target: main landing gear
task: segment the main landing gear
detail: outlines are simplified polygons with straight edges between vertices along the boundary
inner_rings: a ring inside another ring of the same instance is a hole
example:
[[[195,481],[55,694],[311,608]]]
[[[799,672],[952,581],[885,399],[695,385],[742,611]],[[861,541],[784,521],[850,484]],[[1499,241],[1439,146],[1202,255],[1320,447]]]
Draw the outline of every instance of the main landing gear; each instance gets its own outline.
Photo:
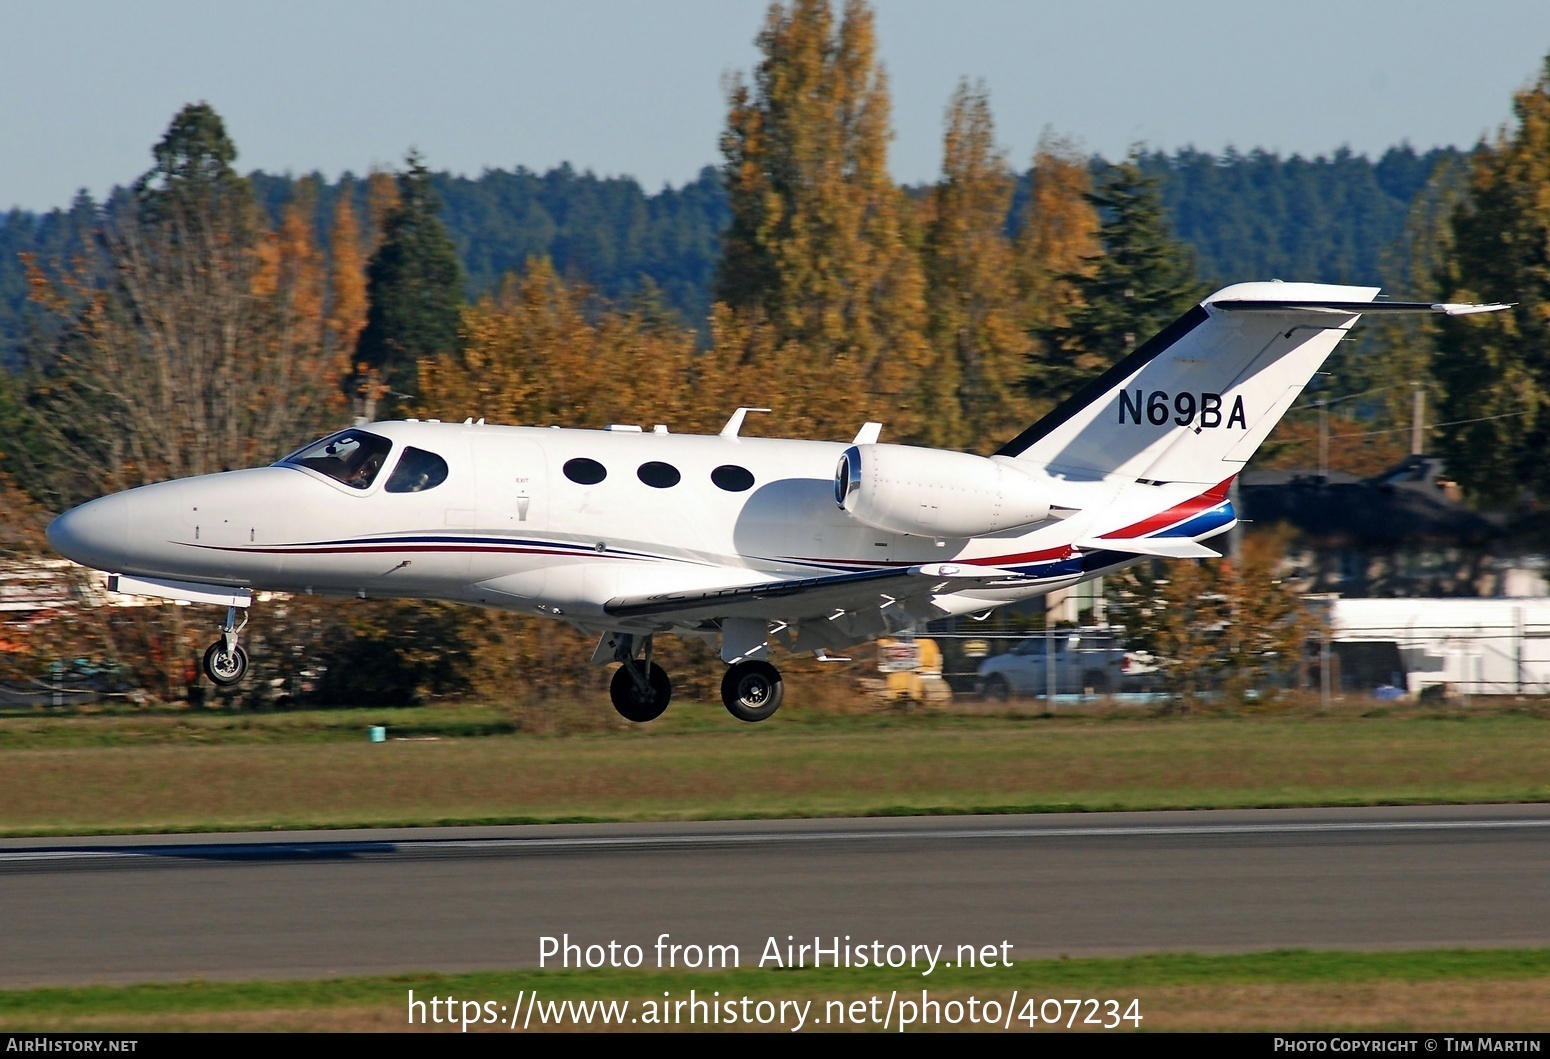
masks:
[[[652,637],[618,633],[612,641],[614,659],[621,664],[611,679],[610,696],[616,711],[627,720],[638,723],[654,720],[664,712],[672,696],[671,681],[664,670],[652,660]],[[746,722],[762,721],[773,715],[782,703],[783,681],[777,668],[764,660],[746,660],[730,665],[720,686],[723,703],[733,716]]]
[[[745,722],[755,722],[767,719],[777,711],[783,699],[783,681],[776,667],[762,660],[749,660],[736,663],[729,667],[722,681],[721,692],[723,703],[733,716]]]
[[[248,670],[249,660],[246,652],[237,642],[238,636],[247,623],[247,614],[243,614],[241,625],[236,624],[237,607],[229,607],[225,623],[221,632],[221,638],[210,645],[203,657],[203,669],[207,677],[215,684],[223,687],[235,685],[244,678]]]
[[[615,650],[615,659],[622,663],[612,678],[610,689],[612,702],[617,712],[626,719],[638,723],[654,720],[666,709],[672,695],[672,685],[664,669],[651,660],[652,638],[648,635],[642,639],[642,658],[635,658],[635,637],[631,635],[621,636]]]

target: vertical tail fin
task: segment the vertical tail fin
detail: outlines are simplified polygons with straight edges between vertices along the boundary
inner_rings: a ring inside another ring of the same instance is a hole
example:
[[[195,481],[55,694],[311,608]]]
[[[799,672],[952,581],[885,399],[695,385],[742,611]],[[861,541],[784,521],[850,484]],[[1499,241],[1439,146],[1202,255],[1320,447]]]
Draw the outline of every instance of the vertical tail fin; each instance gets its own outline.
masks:
[[[1379,288],[1278,282],[1237,284],[1212,295],[998,451],[997,455],[1040,463],[1053,474],[1079,479],[1117,477],[1216,485],[1239,472],[1364,310],[1371,307]]]

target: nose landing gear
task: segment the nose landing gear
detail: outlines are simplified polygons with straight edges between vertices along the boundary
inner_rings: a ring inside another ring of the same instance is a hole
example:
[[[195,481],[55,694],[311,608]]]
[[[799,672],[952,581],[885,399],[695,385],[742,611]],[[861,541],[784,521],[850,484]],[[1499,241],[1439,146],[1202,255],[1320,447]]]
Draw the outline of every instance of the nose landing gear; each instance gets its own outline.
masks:
[[[652,638],[648,635],[642,639],[643,655],[640,659],[635,658],[635,636],[623,635],[615,649],[615,659],[622,663],[612,678],[610,689],[611,700],[617,712],[626,719],[638,723],[648,722],[660,716],[667,706],[671,697],[672,685],[664,669],[651,660]]]
[[[783,698],[783,681],[776,667],[762,660],[748,660],[731,665],[724,676],[721,692],[724,705],[734,717],[747,722],[755,722],[767,719],[777,711]]]
[[[236,624],[237,607],[229,607],[221,633],[221,638],[210,645],[203,657],[203,671],[214,684],[224,687],[235,685],[244,678],[248,669],[249,661],[247,653],[237,642],[238,636],[247,623],[247,616],[244,611],[241,625]]]

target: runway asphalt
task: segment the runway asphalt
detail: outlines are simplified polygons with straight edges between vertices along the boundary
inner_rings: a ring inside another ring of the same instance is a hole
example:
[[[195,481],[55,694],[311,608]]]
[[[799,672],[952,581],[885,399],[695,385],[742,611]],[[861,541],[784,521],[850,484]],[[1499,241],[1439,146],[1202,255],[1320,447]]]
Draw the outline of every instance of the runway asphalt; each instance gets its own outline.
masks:
[[[896,944],[994,945],[1018,959],[1170,951],[1249,951],[1285,947],[1376,949],[1457,946],[1550,946],[1550,805],[1518,805],[512,827],[0,841],[0,986],[187,979],[276,978],[538,966],[543,935],[581,944],[634,943],[650,954],[662,933],[670,944],[737,945],[744,967],[756,965],[770,938]]]

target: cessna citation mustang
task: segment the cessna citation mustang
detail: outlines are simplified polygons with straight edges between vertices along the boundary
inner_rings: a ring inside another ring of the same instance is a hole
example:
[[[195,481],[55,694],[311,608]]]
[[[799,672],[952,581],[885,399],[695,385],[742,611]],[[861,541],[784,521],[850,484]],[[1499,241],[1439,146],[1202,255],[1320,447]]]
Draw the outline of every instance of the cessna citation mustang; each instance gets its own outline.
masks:
[[[1235,525],[1229,485],[1362,312],[1412,311],[1464,314],[1508,306],[1375,302],[1379,288],[1272,282],[1235,284],[1206,299],[991,456],[879,443],[880,424],[866,423],[851,443],[741,437],[742,408],[716,436],[672,435],[665,427],[586,430],[407,420],[367,424],[337,432],[264,468],[232,471],[135,488],[87,503],[54,519],[47,536],[60,555],[116,575],[109,583],[118,592],[223,605],[227,621],[203,659],[206,675],[220,686],[238,682],[248,668],[236,618],[255,590],[447,600],[551,616],[599,637],[593,662],[619,662],[610,693],[618,713],[640,723],[660,716],[672,695],[668,675],[652,659],[652,637],[665,633],[719,640],[727,710],[745,722],[767,719],[782,703],[782,679],[767,657],[772,639],[792,650],[823,653],[949,615],[975,614],[1101,576],[1151,556],[1182,558],[1217,555],[1202,543]]]

